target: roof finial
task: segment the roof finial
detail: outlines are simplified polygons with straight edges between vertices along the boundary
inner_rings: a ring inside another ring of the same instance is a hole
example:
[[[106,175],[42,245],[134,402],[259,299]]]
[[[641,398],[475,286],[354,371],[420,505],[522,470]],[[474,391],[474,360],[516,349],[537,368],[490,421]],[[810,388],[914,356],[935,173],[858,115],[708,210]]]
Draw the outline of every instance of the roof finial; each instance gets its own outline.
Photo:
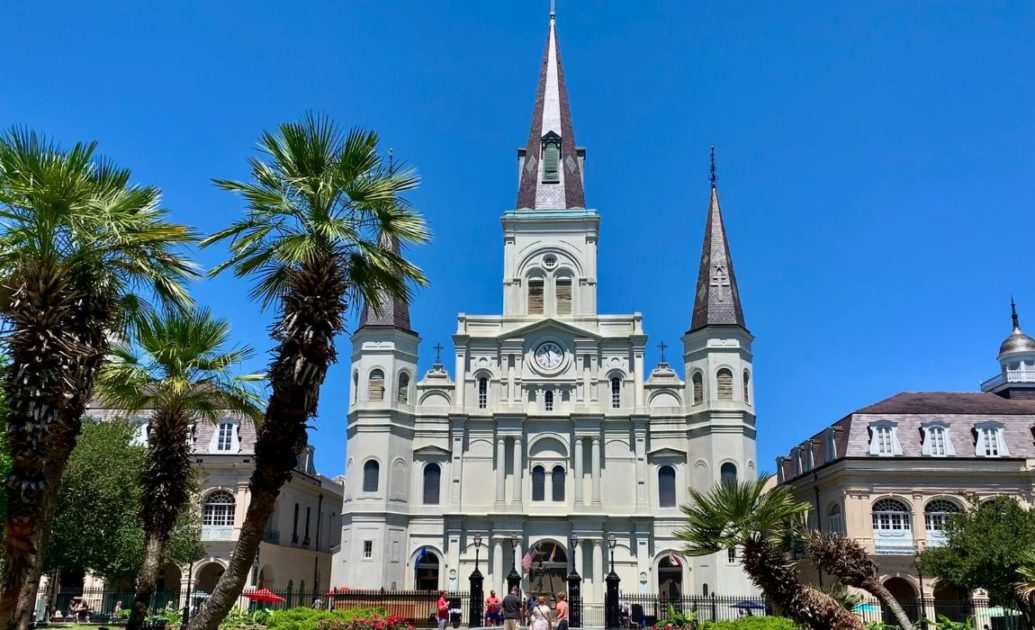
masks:
[[[715,155],[715,148],[713,144],[710,148],[710,180],[712,188],[716,187],[717,178],[716,174]]]
[[[1014,297],[1011,294],[1011,311],[1012,323],[1014,331],[1020,331],[1019,322],[1019,317],[1016,308]]]
[[[555,0],[551,0],[550,5],[550,12],[549,16],[551,21],[555,20],[556,15],[555,4]]]

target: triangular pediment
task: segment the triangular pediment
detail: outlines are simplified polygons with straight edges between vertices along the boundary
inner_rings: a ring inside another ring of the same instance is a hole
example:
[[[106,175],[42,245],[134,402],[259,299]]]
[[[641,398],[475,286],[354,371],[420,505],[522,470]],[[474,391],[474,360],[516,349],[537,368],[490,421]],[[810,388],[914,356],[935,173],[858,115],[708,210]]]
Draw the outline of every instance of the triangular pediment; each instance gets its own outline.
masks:
[[[425,445],[412,450],[414,454],[431,455],[449,455],[449,451],[447,449],[434,445]]]
[[[661,447],[648,452],[648,455],[652,457],[664,456],[673,457],[685,457],[686,452],[682,450],[670,447]]]
[[[544,318],[504,333],[499,338],[504,339],[514,337],[522,337],[526,336],[530,333],[545,330],[562,330],[576,337],[598,339],[602,338],[597,332],[560,320],[552,318]]]

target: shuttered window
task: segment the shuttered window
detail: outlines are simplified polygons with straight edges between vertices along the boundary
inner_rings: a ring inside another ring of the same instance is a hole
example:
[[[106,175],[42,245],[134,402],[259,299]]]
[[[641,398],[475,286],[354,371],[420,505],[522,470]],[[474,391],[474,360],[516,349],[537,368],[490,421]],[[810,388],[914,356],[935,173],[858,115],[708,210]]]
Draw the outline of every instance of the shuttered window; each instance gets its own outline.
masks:
[[[543,177],[543,183],[555,183],[559,182],[560,143],[549,141],[544,142],[543,157],[544,164]]]
[[[719,400],[733,400],[733,375],[731,371],[725,368],[718,370],[717,377],[717,396]]]
[[[572,282],[571,278],[557,278],[556,284],[557,314],[564,315],[572,313]]]
[[[744,402],[750,405],[750,377],[748,371],[745,370],[743,374],[743,388]]]
[[[410,380],[408,373],[402,372],[399,376],[397,398],[398,403],[408,404],[408,393]]]
[[[695,372],[692,378],[693,400],[693,405],[700,405],[703,401],[703,377],[701,372]]]
[[[528,285],[528,314],[544,314],[544,281],[540,278],[534,278],[529,280]]]
[[[368,384],[369,394],[369,401],[382,401],[384,397],[384,391],[385,387],[384,380],[384,373],[378,369],[370,373]]]

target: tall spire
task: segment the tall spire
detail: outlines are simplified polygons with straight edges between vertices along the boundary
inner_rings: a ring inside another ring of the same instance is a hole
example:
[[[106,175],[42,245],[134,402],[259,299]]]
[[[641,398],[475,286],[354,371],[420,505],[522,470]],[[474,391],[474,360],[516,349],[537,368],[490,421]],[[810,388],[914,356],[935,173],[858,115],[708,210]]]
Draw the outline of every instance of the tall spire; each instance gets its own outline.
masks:
[[[746,329],[742,308],[718,197],[714,152],[712,146],[710,175],[711,195],[702,251],[691,326],[691,331],[711,325],[735,325]]]
[[[521,170],[517,204],[517,208],[540,209],[585,208],[582,165],[584,154],[576,148],[574,134],[555,24],[555,8],[551,1],[551,6],[548,35],[540,73],[530,129]]]
[[[408,302],[403,299],[394,298],[381,294],[379,309],[375,309],[373,304],[368,301],[364,303],[358,327],[373,326],[387,326],[411,330],[409,307]],[[400,255],[400,247],[397,240],[385,237],[385,245],[390,245],[391,249],[396,255]]]
[[[1020,332],[1019,319],[1014,298],[1011,294],[1011,309],[1012,327],[1014,332]]]

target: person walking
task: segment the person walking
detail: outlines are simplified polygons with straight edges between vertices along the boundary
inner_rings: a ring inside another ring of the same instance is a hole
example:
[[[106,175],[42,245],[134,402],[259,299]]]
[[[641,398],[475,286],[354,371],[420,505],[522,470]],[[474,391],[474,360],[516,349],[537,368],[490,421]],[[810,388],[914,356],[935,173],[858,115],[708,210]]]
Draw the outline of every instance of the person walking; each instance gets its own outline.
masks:
[[[531,614],[531,621],[530,630],[551,630],[551,611],[544,596],[539,596],[536,601],[536,605]]]
[[[522,602],[519,589],[515,586],[511,590],[504,598],[502,604],[502,611],[504,622],[504,630],[519,630],[522,613]]]
[[[449,606],[445,591],[440,591],[440,595],[437,604],[437,626],[438,630],[445,630],[449,617]]]
[[[485,618],[486,626],[492,627],[500,625],[500,607],[501,603],[493,588],[485,601]]]
[[[555,594],[556,602],[554,612],[554,617],[556,621],[556,630],[568,630],[569,620],[569,608],[566,599],[566,594],[563,592],[559,592]]]

